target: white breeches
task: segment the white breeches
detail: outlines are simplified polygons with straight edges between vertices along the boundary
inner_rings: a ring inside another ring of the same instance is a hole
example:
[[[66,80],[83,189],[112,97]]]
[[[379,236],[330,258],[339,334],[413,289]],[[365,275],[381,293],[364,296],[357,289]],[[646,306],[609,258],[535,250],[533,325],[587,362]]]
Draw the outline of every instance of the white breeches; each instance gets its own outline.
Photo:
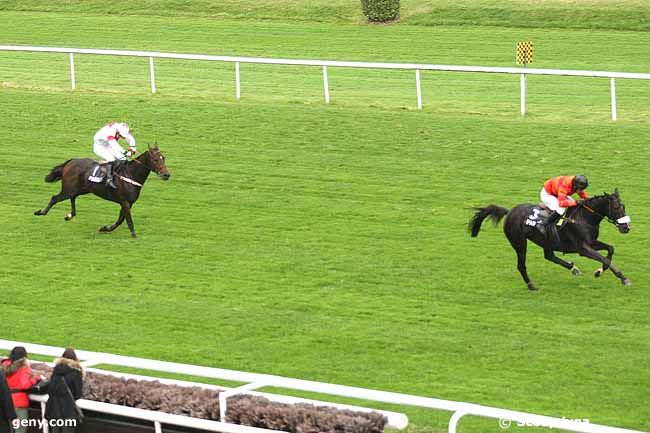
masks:
[[[102,159],[108,162],[116,160],[122,160],[127,158],[124,155],[124,149],[120,145],[116,143],[112,143],[108,141],[99,139],[94,141],[93,149],[94,153]]]
[[[556,212],[561,215],[565,213],[567,208],[560,207],[558,198],[552,195],[548,194],[544,187],[540,192],[540,198],[543,203],[550,209]]]

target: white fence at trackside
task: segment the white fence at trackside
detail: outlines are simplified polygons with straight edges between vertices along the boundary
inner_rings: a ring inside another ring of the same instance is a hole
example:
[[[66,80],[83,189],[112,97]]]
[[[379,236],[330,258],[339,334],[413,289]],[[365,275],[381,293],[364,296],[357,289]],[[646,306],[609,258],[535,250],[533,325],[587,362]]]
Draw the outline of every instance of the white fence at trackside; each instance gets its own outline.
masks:
[[[268,386],[285,389],[305,391],[405,406],[413,406],[453,412],[449,425],[449,433],[456,433],[459,420],[464,416],[471,415],[495,419],[509,423],[520,423],[585,433],[641,433],[637,431],[601,425],[490,407],[475,404],[368,389],[260,374],[152,360],[95,352],[75,350],[85,366],[101,364],[135,368],[146,370],[241,382],[247,385],[230,390],[220,403],[225,411],[225,397],[239,393],[253,394],[249,390]],[[241,433],[260,433],[267,430],[258,429],[220,422],[203,420],[86,400],[79,400],[79,406],[83,409],[146,420],[153,422],[157,433],[162,433],[162,424],[168,424],[218,432]],[[24,346],[29,353],[53,356],[58,356],[63,352],[63,348],[4,340],[0,340],[0,349],[9,350],[16,346]],[[404,415],[392,413],[398,417],[392,421],[397,428],[403,428],[407,425]],[[125,375],[101,370],[103,374]],[[204,386],[193,382],[192,386]],[[33,398],[42,401],[43,396]],[[155,379],[162,382],[166,379]],[[263,394],[267,397],[271,394]]]
[[[330,103],[328,75],[328,67],[372,68],[377,69],[403,69],[415,71],[416,94],[418,109],[422,109],[422,98],[420,74],[421,70],[439,71],[513,74],[520,75],[520,111],[523,116],[526,111],[526,75],[572,76],[610,78],[611,112],[611,120],[617,120],[615,78],[650,80],[650,74],[642,73],[549,69],[495,67],[442,65],[403,63],[381,63],[338,61],[281,59],[185,54],[138,51],[91,49],[45,47],[0,45],[0,51],[48,52],[53,53],[69,53],[70,65],[71,89],[76,89],[74,54],[86,54],[120,56],[149,57],[151,93],[156,93],[154,58],[176,59],[225,62],[235,63],[236,99],[241,98],[240,63],[274,64],[289,65],[316,66],[322,67],[325,103]]]

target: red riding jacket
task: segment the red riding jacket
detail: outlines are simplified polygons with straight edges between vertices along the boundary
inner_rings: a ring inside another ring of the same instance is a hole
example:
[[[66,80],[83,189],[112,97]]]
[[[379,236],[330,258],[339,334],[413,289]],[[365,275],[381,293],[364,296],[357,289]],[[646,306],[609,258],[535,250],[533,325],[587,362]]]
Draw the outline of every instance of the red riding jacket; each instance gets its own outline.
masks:
[[[558,176],[548,180],[544,183],[544,187],[547,193],[557,197],[561,207],[570,207],[576,205],[576,202],[569,197],[569,196],[575,192],[574,185],[573,187],[574,176]],[[583,199],[589,198],[585,191],[581,191],[577,194]]]

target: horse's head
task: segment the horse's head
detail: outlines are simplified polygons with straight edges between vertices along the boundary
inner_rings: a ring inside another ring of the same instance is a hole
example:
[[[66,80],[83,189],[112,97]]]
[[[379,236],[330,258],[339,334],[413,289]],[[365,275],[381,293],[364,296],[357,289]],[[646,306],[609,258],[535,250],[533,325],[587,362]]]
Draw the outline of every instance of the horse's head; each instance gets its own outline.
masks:
[[[148,151],[141,155],[143,164],[147,166],[151,170],[155,172],[160,178],[164,180],[168,180],[171,175],[165,164],[165,158],[157,145],[153,146],[155,147],[148,146]]]
[[[630,230],[630,224],[631,220],[629,216],[626,216],[625,207],[620,197],[617,187],[612,195],[605,192],[604,196],[608,202],[607,208],[604,212],[607,217],[614,222],[620,233],[628,233]]]

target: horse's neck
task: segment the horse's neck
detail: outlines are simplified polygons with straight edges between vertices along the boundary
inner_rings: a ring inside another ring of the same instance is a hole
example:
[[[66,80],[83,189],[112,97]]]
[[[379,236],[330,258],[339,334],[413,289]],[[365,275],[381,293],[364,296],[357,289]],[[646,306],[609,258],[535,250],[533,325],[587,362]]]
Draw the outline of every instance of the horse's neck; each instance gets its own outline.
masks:
[[[128,169],[128,173],[136,182],[142,183],[146,180],[151,171],[145,163],[137,159],[132,161],[127,164]]]
[[[590,200],[586,201],[582,207],[583,215],[588,219],[595,222],[597,224],[606,216],[607,206],[608,202],[606,197],[597,197]]]

